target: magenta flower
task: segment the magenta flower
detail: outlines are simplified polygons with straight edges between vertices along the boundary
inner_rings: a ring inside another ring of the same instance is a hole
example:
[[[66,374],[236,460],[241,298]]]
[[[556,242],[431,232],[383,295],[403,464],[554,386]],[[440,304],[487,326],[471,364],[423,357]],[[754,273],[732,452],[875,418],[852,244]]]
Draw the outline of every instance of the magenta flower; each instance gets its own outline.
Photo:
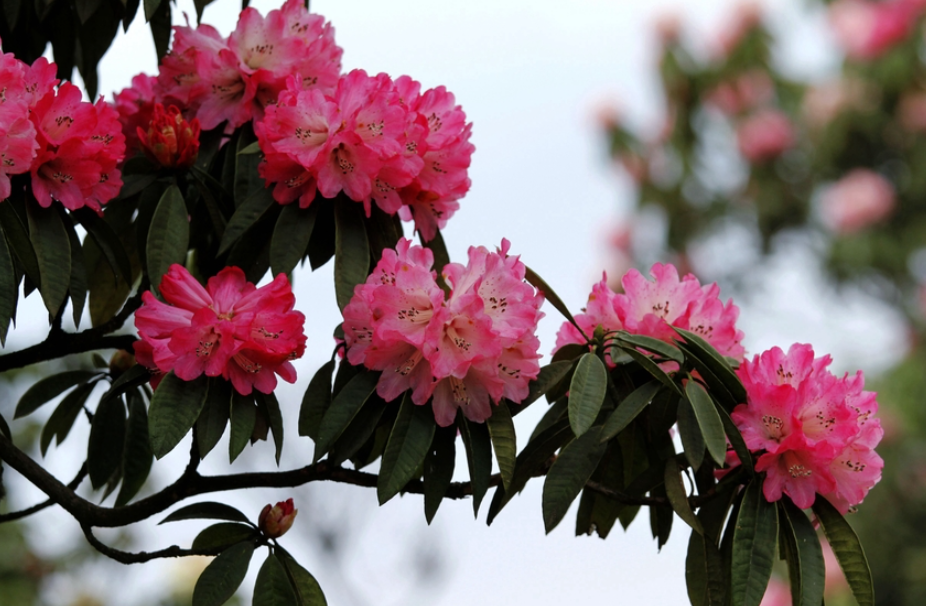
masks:
[[[270,394],[277,385],[277,375],[291,384],[297,377],[290,361],[303,355],[306,338],[303,332],[304,315],[292,309],[295,301],[287,277],[282,273],[269,284],[259,288],[248,282],[242,270],[236,267],[227,267],[210,279],[205,289],[182,266],[174,264],[162,279],[160,291],[165,303],[158,300],[150,291],[143,294],[143,305],[135,314],[140,340],[135,343],[136,358],[154,372],[165,373],[172,371],[183,380],[193,380],[203,374],[212,377],[220,376],[230,381],[240,394],[249,395],[253,389]]]
[[[839,378],[828,371],[830,357],[815,358],[810,345],[795,344],[785,353],[776,347],[742,363],[737,372],[747,391],[747,403],[738,405],[731,415],[751,452],[761,453],[755,470],[767,473],[762,492],[769,501],[776,501],[785,493],[801,508],[811,507],[818,493],[828,499],[843,513],[862,501],[872,486],[880,480],[883,461],[873,450],[883,435],[879,420],[872,416],[878,411],[874,392],[863,392],[864,380],[861,372]]]
[[[432,400],[436,422],[441,426],[451,426],[459,408],[471,421],[484,422],[492,413],[492,404],[504,397],[516,403],[527,397],[529,381],[539,374],[539,342],[535,336],[542,296],[524,281],[525,267],[518,257],[508,256],[509,244],[506,239],[494,254],[483,247],[470,247],[468,265],[447,264],[443,278],[452,289],[447,297],[437,284],[431,251],[401,239],[395,250],[387,250],[366,283],[356,287],[354,296],[344,310],[344,328],[348,362],[382,372],[376,392],[388,402],[410,389],[412,401],[421,406]]]

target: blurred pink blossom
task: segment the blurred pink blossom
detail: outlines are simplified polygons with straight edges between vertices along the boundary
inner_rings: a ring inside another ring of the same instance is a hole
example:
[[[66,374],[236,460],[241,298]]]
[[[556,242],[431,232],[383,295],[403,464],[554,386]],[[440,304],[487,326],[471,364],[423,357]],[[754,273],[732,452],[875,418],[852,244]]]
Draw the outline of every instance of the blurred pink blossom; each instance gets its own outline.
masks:
[[[705,96],[705,100],[716,107],[725,114],[732,115],[743,113],[771,100],[774,94],[773,82],[765,72],[758,70],[751,70],[732,80],[720,83]]]
[[[895,191],[890,182],[878,173],[864,168],[858,168],[853,170],[827,189],[824,193],[821,202],[821,209],[824,223],[835,232],[841,234],[855,233],[889,216],[895,205]]]
[[[741,153],[751,164],[761,164],[777,157],[794,144],[794,129],[788,116],[776,109],[762,109],[748,117],[740,123],[737,129],[737,143]]]
[[[768,585],[764,596],[759,606],[792,606],[790,588],[787,582],[777,577],[772,577]]]
[[[897,116],[900,123],[905,130],[917,132],[926,132],[926,91],[918,91],[906,93],[900,97],[897,112]]]
[[[727,58],[748,34],[760,24],[762,15],[761,8],[757,2],[751,1],[745,1],[735,6],[732,11],[732,16],[723,29],[716,35],[714,54],[721,58]]]
[[[864,61],[875,59],[902,42],[912,34],[919,18],[926,7],[924,0],[893,0],[885,2],[870,2],[862,0],[839,0],[831,5],[829,11],[829,18],[837,39],[849,58]]]

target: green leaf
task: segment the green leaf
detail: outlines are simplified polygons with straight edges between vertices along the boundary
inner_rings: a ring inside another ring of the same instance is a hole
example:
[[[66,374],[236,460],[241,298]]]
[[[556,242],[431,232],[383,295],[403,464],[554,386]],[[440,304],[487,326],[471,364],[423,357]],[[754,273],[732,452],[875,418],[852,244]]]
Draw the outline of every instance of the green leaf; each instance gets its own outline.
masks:
[[[204,8],[214,0],[194,0],[194,6],[196,10],[197,18],[197,24],[200,24],[202,21],[202,16]]]
[[[573,362],[584,354],[589,352],[589,346],[584,344],[570,343],[559,348],[552,356],[551,361],[553,363],[564,361]]]
[[[691,404],[687,398],[681,398],[678,402],[677,410],[678,428],[685,455],[693,470],[697,470],[702,463],[706,447],[704,438],[698,424],[697,418]]]
[[[257,154],[262,152],[258,141],[254,141],[238,151],[237,154],[240,155]]]
[[[491,442],[488,430],[485,424],[472,422],[465,418],[461,411],[457,417],[457,422],[466,452],[472,490],[474,515],[478,515],[479,507],[488,488],[492,469],[492,451]]]
[[[2,230],[10,251],[14,253],[28,278],[37,286],[41,281],[38,261],[27,230],[22,220],[12,204],[0,204],[0,226]]]
[[[586,340],[589,338],[579,326],[570,312],[567,307],[552,288],[536,273],[530,268],[526,266],[526,272],[525,279],[542,293],[547,301],[567,319],[578,331]]]
[[[39,290],[50,316],[55,317],[64,301],[70,281],[70,270],[71,266],[69,238],[58,211],[54,208],[43,209],[36,204],[26,204],[31,243],[37,258],[41,280]]]
[[[220,553],[203,571],[194,588],[192,599],[192,606],[221,606],[231,598],[245,577],[255,546],[254,542],[246,541],[237,544]]]
[[[298,606],[328,606],[325,597],[316,579],[304,568],[295,561],[290,554],[281,547],[277,546],[275,552],[286,569],[290,581],[297,594]]]
[[[619,349],[625,352],[636,362],[641,366],[650,374],[659,381],[679,394],[683,395],[679,385],[649,357],[633,348],[620,347]],[[614,352],[611,356],[614,357]]]
[[[402,222],[398,214],[387,214],[374,204],[371,209],[371,215],[366,220],[366,230],[372,255],[372,260],[377,261],[381,258],[384,249],[394,249],[399,241],[403,236]]]
[[[270,261],[273,274],[283,273],[290,274],[305,255],[318,213],[318,205],[312,205],[305,209],[300,208],[298,204],[292,203],[283,207],[276,223],[270,245]]]
[[[607,444],[600,441],[601,430],[599,426],[591,429],[563,448],[548,472],[543,487],[542,506],[545,529],[548,534],[556,527],[568,511],[569,507],[588,482],[607,448]]]
[[[746,487],[742,503],[736,520],[732,546],[731,585],[732,606],[759,606],[767,587],[775,557],[778,533],[777,507],[766,500],[762,492],[762,482],[758,479],[753,481]]]
[[[537,400],[549,390],[563,380],[572,368],[574,362],[565,360],[551,363],[541,368],[537,378],[530,382],[529,387],[529,393],[526,399],[520,403],[522,408]],[[582,353],[588,352],[586,347]]]
[[[146,246],[146,254],[148,278],[152,287],[157,289],[163,276],[167,273],[172,264],[184,265],[189,247],[189,224],[186,205],[178,187],[172,184],[163,194],[151,219]]]
[[[93,488],[97,489],[104,485],[119,466],[122,461],[125,443],[126,425],[126,413],[125,406],[121,398],[102,398],[93,417],[89,438],[87,459],[89,475]]]
[[[228,505],[217,502],[200,502],[183,507],[173,512],[163,519],[159,524],[194,519],[213,519],[244,523],[254,527],[254,524],[241,512],[237,509]]]
[[[409,392],[405,392],[383,456],[377,484],[377,495],[380,505],[384,504],[402,489],[415,475],[428,453],[435,433],[435,424],[432,410],[427,406],[417,406],[411,400]]]
[[[689,599],[692,606],[724,606],[726,600],[722,557],[718,548],[714,542],[703,535],[693,531],[690,535],[685,567],[686,582]]]
[[[286,569],[283,564],[274,554],[270,553],[259,570],[255,583],[252,602],[252,606],[292,606],[296,604],[297,598],[293,587],[288,577]]]
[[[678,464],[674,457],[666,461],[664,476],[665,482],[665,492],[670,504],[677,515],[690,526],[693,530],[699,534],[703,534],[703,529],[700,522],[691,508],[686,490],[683,482]]]
[[[227,222],[220,206],[220,198],[231,196],[217,180],[208,173],[194,165],[191,169],[189,174],[193,177],[197,190],[200,194],[214,231],[217,238],[221,239],[224,233]]]
[[[71,255],[71,271],[68,290],[72,306],[72,317],[75,327],[79,327],[88,291],[87,275],[81,243],[73,224],[69,219],[63,222],[68,233]]]
[[[709,344],[701,337],[695,333],[673,327],[675,331],[683,337],[688,349],[697,357],[696,361],[707,367],[711,373],[720,379],[733,398],[736,404],[746,403],[746,390],[727,361]]]
[[[253,226],[272,208],[275,203],[270,189],[261,188],[256,190],[239,205],[228,222],[219,247],[218,254],[223,254],[227,251]]]
[[[492,415],[486,421],[504,487],[509,489],[513,475],[517,451],[515,429],[507,401],[503,399],[497,406],[493,408]]]
[[[126,437],[123,461],[123,478],[122,485],[114,506],[119,507],[128,503],[138,492],[147,480],[153,460],[153,456],[150,448],[147,415],[145,404],[139,391],[135,390],[128,393],[128,422],[126,426]]]
[[[717,407],[726,435],[738,457],[742,465],[750,475],[754,475],[754,467],[752,455],[748,449],[738,427],[735,424],[727,411],[721,407]]]
[[[204,458],[215,446],[222,436],[229,421],[232,396],[232,385],[220,377],[210,378],[205,404],[196,422],[196,435],[200,457]]]
[[[116,378],[102,397],[107,398],[117,397],[137,387],[149,382],[151,375],[149,370],[140,364],[136,364]]]
[[[327,452],[353,419],[366,401],[374,393],[379,377],[379,373],[369,372],[362,372],[353,377],[335,397],[319,424],[318,436],[315,446],[314,461],[318,461]]]
[[[544,431],[564,419],[568,422],[568,398],[564,395],[553,403],[537,424],[529,437],[528,442],[532,441]]]
[[[73,370],[53,375],[42,379],[33,384],[20,399],[15,410],[13,419],[17,419],[30,414],[43,405],[76,385],[87,382],[96,377],[100,376],[100,372],[85,370]]]
[[[440,230],[436,230],[434,238],[429,241],[425,241],[423,236],[419,231],[419,237],[424,247],[432,251],[434,259],[434,269],[439,277],[441,276],[444,266],[450,262],[448,251]],[[447,286],[440,278],[438,282],[445,290]]]
[[[582,492],[577,513],[575,530],[576,536],[597,533],[599,537],[603,539],[607,537],[614,525],[624,505],[616,500],[606,497],[586,487]],[[619,443],[613,442],[607,444],[607,449],[601,461],[590,479],[607,488],[618,491],[623,491],[625,487],[624,481],[623,462]]]
[[[691,378],[685,388],[686,394],[696,417],[708,452],[714,460],[720,466],[724,465],[726,450],[726,439],[721,418],[713,401],[701,384]]]
[[[652,381],[639,387],[624,399],[610,415],[602,428],[601,437],[602,441],[608,441],[626,428],[654,398],[663,386],[657,381]]]
[[[257,419],[257,410],[251,396],[243,396],[236,391],[232,392],[230,415],[231,425],[229,444],[229,463],[233,462],[241,453],[252,437]]]
[[[328,461],[333,465],[340,465],[348,459],[354,459],[355,467],[359,469],[370,462],[365,446],[369,446],[369,453],[374,459],[383,453],[391,428],[384,428],[385,435],[379,437],[381,441],[381,450],[373,456],[373,443],[377,438],[377,430],[380,426],[380,422],[386,410],[390,405],[374,392],[366,401],[332,446],[328,455]]]
[[[826,574],[822,549],[818,536],[806,514],[798,508],[787,498],[782,498],[778,503],[780,512],[779,517],[781,524],[780,532],[785,540],[782,544],[786,545],[790,581],[792,592],[792,603],[796,606],[818,606],[823,603],[825,579]]]
[[[590,352],[585,354],[580,358],[570,383],[568,413],[570,424],[577,437],[585,433],[594,424],[605,398],[608,380],[607,368],[597,355]]]
[[[681,351],[677,348],[661,340],[642,335],[634,335],[620,330],[616,337],[620,342],[655,353],[668,360],[672,360],[680,364],[684,362],[684,357]]]
[[[453,425],[446,428],[437,428],[424,464],[423,472],[424,503],[426,520],[430,525],[451,483],[455,464],[455,453],[456,429]]]
[[[284,437],[283,420],[278,400],[273,393],[266,394],[256,391],[254,393],[258,402],[266,410],[275,446],[275,459],[278,466],[282,452]]]
[[[334,277],[337,301],[340,311],[344,309],[351,299],[356,285],[364,283],[369,273],[370,252],[361,206],[355,202],[340,198],[335,201],[334,211],[336,232]]]
[[[149,408],[149,425],[151,449],[155,457],[160,459],[176,446],[193,426],[204,405],[207,392],[207,381],[204,375],[193,381],[183,381],[171,371],[161,381],[151,400]]]
[[[13,258],[7,244],[5,235],[0,224],[0,346],[4,346],[9,326],[15,315],[17,305],[19,280],[14,265]]]
[[[65,396],[56,408],[44,426],[40,439],[40,447],[43,457],[46,453],[53,438],[57,436],[57,444],[60,445],[66,438],[98,380],[93,380],[82,384]]]
[[[193,541],[191,546],[193,550],[208,551],[222,549],[240,542],[249,541],[259,538],[259,531],[254,526],[233,522],[220,522],[207,527],[200,532]]]
[[[835,507],[824,498],[818,496],[813,505],[813,510],[824,529],[825,534],[838,560],[855,598],[860,606],[872,606],[875,602],[873,582],[867,558],[860,542],[853,529]]]
[[[150,21],[159,7],[161,2],[167,0],[144,0],[144,7],[145,17],[146,21]]]
[[[130,285],[132,281],[132,271],[130,261],[119,236],[110,224],[90,209],[86,207],[72,213],[84,228],[102,253],[117,279],[123,280],[126,284]]]
[[[83,249],[88,279],[90,316],[92,325],[98,327],[112,318],[122,307],[129,293],[129,287],[125,281],[117,279],[94,240],[88,235],[83,242]]]
[[[312,378],[304,395],[301,406],[298,423],[298,432],[300,436],[309,436],[313,441],[317,441],[319,427],[322,419],[331,404],[332,376],[335,364],[335,360],[331,360],[318,369]]]

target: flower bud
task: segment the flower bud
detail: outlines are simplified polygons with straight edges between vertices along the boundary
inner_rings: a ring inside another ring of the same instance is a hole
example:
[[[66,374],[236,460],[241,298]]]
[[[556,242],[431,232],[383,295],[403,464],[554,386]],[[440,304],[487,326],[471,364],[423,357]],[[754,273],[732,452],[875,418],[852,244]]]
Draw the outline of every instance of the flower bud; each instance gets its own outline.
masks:
[[[287,532],[292,525],[298,510],[294,509],[293,499],[289,497],[286,501],[280,502],[273,506],[267,504],[260,513],[258,521],[258,525],[262,533],[269,538],[278,538]]]
[[[186,168],[192,166],[198,156],[200,127],[199,119],[195,118],[191,121],[185,120],[178,107],[171,105],[166,111],[162,104],[156,104],[147,132],[138,126],[137,132],[142,148],[151,159],[165,168]]]

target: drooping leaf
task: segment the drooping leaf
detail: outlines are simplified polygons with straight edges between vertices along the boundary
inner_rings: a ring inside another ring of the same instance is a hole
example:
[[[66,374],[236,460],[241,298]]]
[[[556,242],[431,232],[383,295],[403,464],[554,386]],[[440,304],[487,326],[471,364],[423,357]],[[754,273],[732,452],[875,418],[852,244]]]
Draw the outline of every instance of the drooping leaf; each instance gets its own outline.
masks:
[[[196,11],[197,19],[197,24],[200,24],[202,21],[202,16],[204,8],[210,4],[214,0],[194,0],[194,6]]]
[[[363,451],[365,446],[369,447],[369,451],[359,458],[366,461],[372,453],[373,445],[372,441],[376,439],[376,433],[381,424],[382,418],[388,407],[396,405],[385,402],[375,391],[366,401],[332,446],[328,455],[328,460],[334,465],[340,465],[348,459],[354,459],[355,466],[359,469],[362,465],[357,457]],[[383,438],[382,446],[384,451],[388,436],[388,432]]]
[[[258,402],[267,413],[271,433],[274,439],[276,464],[279,465],[280,459],[282,452],[284,437],[283,420],[278,400],[273,393],[266,394],[256,391],[254,393]]]
[[[13,418],[17,419],[30,414],[43,405],[76,385],[87,382],[96,377],[100,376],[100,372],[85,370],[67,371],[46,377],[33,384],[23,395],[20,399],[15,410]]]
[[[680,398],[677,407],[678,428],[684,452],[689,463],[694,470],[699,469],[704,457],[706,446],[697,418],[690,402],[687,398]]]
[[[192,428],[204,405],[207,392],[207,381],[204,375],[193,381],[183,381],[171,371],[161,381],[151,400],[149,407],[149,426],[151,449],[155,457],[160,459],[174,448]]]
[[[666,495],[675,513],[695,531],[699,534],[703,534],[703,529],[700,522],[693,511],[688,500],[688,495],[685,488],[676,459],[673,457],[666,461],[664,479],[665,477],[665,483],[664,487]]]
[[[40,440],[40,449],[43,456],[46,454],[53,438],[57,437],[57,444],[60,445],[66,438],[96,384],[97,380],[91,380],[78,386],[64,397],[50,417],[43,428]]]
[[[293,606],[297,600],[294,588],[290,582],[284,564],[271,552],[259,570],[255,583],[252,601],[252,606]]]
[[[317,581],[307,570],[296,562],[289,553],[277,545],[275,551],[286,570],[297,596],[298,606],[328,606],[325,597]]]
[[[686,330],[675,328],[674,330],[682,336],[688,348],[694,353],[698,360],[708,367],[712,373],[721,380],[737,404],[746,402],[746,391],[728,362],[709,344],[703,338],[696,334]]]
[[[688,596],[692,606],[723,606],[726,602],[726,589],[724,581],[723,564],[720,552],[716,544],[705,535],[692,531],[690,535],[685,567],[685,573]]]
[[[753,457],[748,449],[740,432],[727,411],[719,406],[717,409],[724,427],[725,433],[727,437],[734,449],[742,465],[751,476],[754,472]]]
[[[657,354],[666,359],[680,363],[684,363],[684,357],[681,351],[677,348],[661,340],[643,335],[635,335],[620,331],[616,338],[623,343],[635,347]]]
[[[724,465],[726,449],[726,439],[721,418],[711,398],[701,384],[692,379],[687,382],[685,391],[695,415],[708,452],[719,466]]]
[[[227,224],[219,247],[218,254],[223,254],[227,251],[276,204],[269,189],[260,188],[247,197],[237,208]]]
[[[308,252],[310,266],[313,271],[325,265],[335,254],[336,240],[334,210],[334,200],[328,199],[317,199],[313,202],[313,206],[318,206],[318,212],[309,243]]]
[[[547,301],[558,311],[587,339],[589,338],[577,323],[567,307],[553,289],[535,272],[530,268],[526,266],[526,271],[525,280],[542,293]]]
[[[132,281],[132,273],[130,261],[125,249],[118,235],[110,224],[87,207],[73,213],[74,217],[79,221],[102,253],[115,276],[129,285]]]
[[[270,263],[274,275],[281,273],[290,274],[306,253],[318,212],[318,205],[312,205],[305,209],[300,208],[298,204],[293,203],[283,207],[278,218],[274,229],[270,247]]]
[[[75,327],[79,327],[85,304],[88,290],[86,269],[84,261],[84,256],[80,240],[70,219],[62,221],[68,233],[71,255],[71,271],[68,289],[72,307],[72,317]],[[2,255],[2,248],[0,248],[0,255]],[[2,295],[0,295],[0,301],[2,301]]]
[[[110,320],[122,307],[128,296],[130,288],[125,281],[119,280],[113,272],[99,248],[91,237],[87,236],[83,242],[83,249],[88,278],[89,298],[89,308],[92,327],[97,327]]]
[[[854,596],[860,606],[872,606],[875,602],[873,581],[868,561],[861,544],[855,532],[845,519],[833,505],[824,498],[818,496],[813,505],[813,510],[824,529],[825,535],[837,558]]]
[[[455,453],[456,429],[453,425],[447,428],[437,428],[426,458],[423,470],[424,502],[426,520],[430,525],[451,483],[455,464]]]
[[[336,237],[334,274],[336,295],[339,309],[343,310],[352,298],[355,286],[364,283],[369,273],[370,252],[361,206],[346,199],[336,199],[334,208]]]
[[[558,361],[547,365],[541,368],[537,378],[530,382],[529,387],[529,394],[520,404],[521,408],[525,407],[538,399],[550,389],[562,381],[569,372],[573,365],[572,361]]]
[[[599,357],[590,351],[581,357],[572,376],[569,389],[569,401],[568,410],[570,424],[576,436],[580,436],[590,429],[597,417],[605,398],[607,389],[608,377],[607,369]]]
[[[555,363],[565,361],[572,362],[583,355],[589,352],[589,348],[586,344],[570,343],[559,348],[553,355],[551,359],[551,363]]]
[[[820,541],[808,517],[787,498],[783,498],[778,502],[779,508],[780,531],[786,547],[789,575],[792,593],[792,603],[796,606],[818,606],[823,603],[824,589],[826,573]]]
[[[440,230],[436,230],[435,235],[431,240],[425,241],[423,235],[419,234],[422,245],[432,251],[434,259],[434,270],[440,277],[444,266],[450,262],[449,255],[442,235]],[[439,284],[446,289],[446,285],[442,280],[438,280]]]
[[[5,341],[10,323],[14,318],[17,305],[19,279],[15,269],[12,255],[7,245],[6,239],[0,223],[0,346],[5,346]]]
[[[371,209],[371,216],[366,219],[366,229],[373,261],[375,263],[381,258],[383,249],[395,249],[398,242],[403,236],[402,222],[398,214],[389,214],[383,211],[374,204]]]
[[[159,524],[178,521],[196,519],[212,519],[229,521],[234,522],[242,522],[253,527],[253,523],[241,512],[237,509],[226,504],[215,502],[200,502],[183,507],[173,512],[163,519]]]
[[[312,378],[304,395],[300,409],[298,424],[298,431],[300,436],[307,436],[314,440],[317,440],[319,426],[324,415],[331,403],[332,377],[335,361],[331,360],[318,369]]]
[[[436,426],[431,409],[426,406],[416,406],[407,391],[400,405],[398,415],[389,437],[383,457],[377,484],[377,495],[380,505],[384,504],[396,494],[411,480],[429,452]]]
[[[492,469],[492,452],[491,441],[488,430],[484,423],[471,422],[460,412],[457,417],[457,425],[460,429],[460,433],[466,452],[472,490],[474,515],[478,515],[479,507],[488,488]]]
[[[251,541],[258,538],[259,534],[257,529],[253,526],[234,522],[219,522],[205,528],[196,536],[191,545],[192,549],[205,551],[207,550],[222,549],[244,541]]]
[[[148,278],[153,288],[158,288],[162,278],[168,271],[172,264],[184,264],[189,246],[189,222],[187,218],[187,208],[178,186],[172,185],[162,195],[151,220],[146,247],[146,254]]]
[[[118,376],[112,383],[107,391],[103,394],[102,398],[106,398],[117,397],[127,392],[148,382],[151,377],[150,371],[145,367],[139,364],[136,364]]]
[[[122,486],[115,502],[116,507],[127,504],[138,492],[147,480],[153,460],[148,437],[148,427],[146,407],[141,395],[137,390],[129,391],[127,398],[128,408],[128,421],[126,425],[126,437],[123,461],[123,477]]]
[[[70,244],[67,231],[64,226],[59,213],[55,208],[42,208],[36,204],[27,204],[27,211],[30,239],[35,252],[41,278],[39,290],[50,316],[55,317],[64,301],[70,281]]]
[[[557,526],[567,512],[569,507],[588,482],[605,452],[607,445],[600,440],[601,430],[599,426],[589,430],[563,448],[548,472],[543,487],[542,507],[545,529],[547,533]]]
[[[126,410],[122,398],[102,398],[94,414],[89,437],[87,460],[89,475],[92,485],[95,489],[103,486],[122,462],[125,443],[126,425]]]
[[[767,501],[762,493],[762,482],[758,479],[753,481],[746,487],[742,503],[735,521],[735,528],[733,536],[731,570],[731,594],[733,606],[759,606],[767,587],[775,557],[778,533],[777,507]]]
[[[605,496],[587,487],[581,493],[575,528],[576,535],[590,535],[594,532],[602,539],[607,538],[625,504]],[[624,484],[623,463],[619,443],[611,442],[590,480],[608,489],[619,491],[624,491]]]
[[[15,256],[22,268],[33,284],[38,285],[41,279],[38,261],[24,221],[17,212],[12,204],[0,204],[0,224],[9,249]]]
[[[314,461],[319,460],[331,447],[374,391],[380,374],[371,372],[363,372],[354,376],[347,384],[334,398],[330,406],[323,416],[319,425],[318,436],[315,446]]]
[[[158,63],[162,61],[169,51],[169,47],[171,31],[171,9],[169,0],[160,0],[160,4],[154,12],[152,16],[148,18],[150,28],[155,47]],[[205,138],[201,136],[200,158],[202,158],[206,147],[203,140]]]
[[[653,399],[663,386],[658,381],[651,381],[639,387],[626,397],[610,415],[602,427],[601,438],[603,442],[611,439],[627,427]]]
[[[550,427],[556,424],[562,419],[568,420],[568,398],[564,395],[553,403],[537,424],[529,438],[529,442],[534,440],[537,436]]]
[[[196,435],[200,457],[204,458],[215,446],[222,436],[229,421],[232,395],[232,388],[229,382],[219,377],[210,380],[205,404],[196,422]]]
[[[229,442],[229,463],[233,462],[240,454],[251,439],[257,420],[257,410],[252,396],[243,396],[234,390],[232,394],[230,413],[231,428]]]
[[[232,546],[221,553],[204,569],[194,588],[192,599],[193,606],[221,606],[231,598],[245,577],[255,546],[252,541],[245,541]]]
[[[517,450],[515,428],[507,400],[503,400],[493,409],[492,414],[486,422],[489,432],[503,484],[508,489],[514,472]]]
[[[619,349],[627,354],[656,379],[682,396],[682,391],[678,384],[649,357],[633,348],[620,347]]]

